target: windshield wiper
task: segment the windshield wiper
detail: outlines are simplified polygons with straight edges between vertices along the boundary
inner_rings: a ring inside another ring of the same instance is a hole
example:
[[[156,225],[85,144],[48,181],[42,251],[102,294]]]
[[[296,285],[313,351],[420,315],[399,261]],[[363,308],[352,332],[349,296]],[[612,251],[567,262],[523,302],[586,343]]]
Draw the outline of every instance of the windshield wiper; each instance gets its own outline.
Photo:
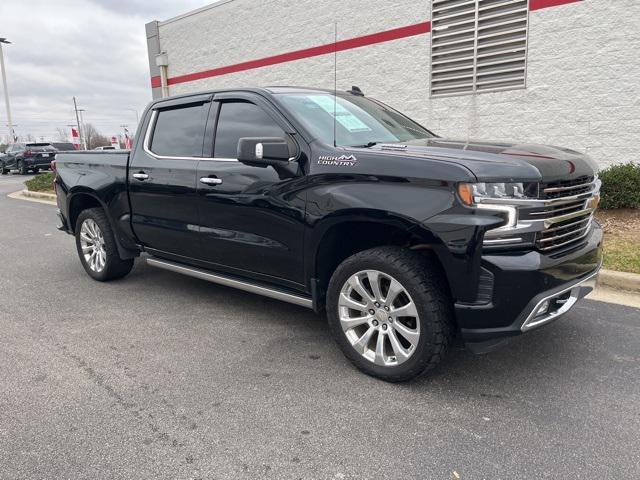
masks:
[[[373,142],[373,141],[363,145],[353,145],[350,147],[355,148],[369,148],[374,146],[378,144],[378,142]]]

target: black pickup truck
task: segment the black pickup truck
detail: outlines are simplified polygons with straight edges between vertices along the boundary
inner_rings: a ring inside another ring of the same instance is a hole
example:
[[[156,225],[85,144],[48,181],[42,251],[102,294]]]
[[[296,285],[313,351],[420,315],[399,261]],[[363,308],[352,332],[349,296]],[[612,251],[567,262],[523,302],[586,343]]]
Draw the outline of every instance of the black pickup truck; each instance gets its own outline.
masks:
[[[63,153],[57,155],[55,184],[62,230],[75,236],[79,257],[88,275],[101,282],[125,276],[143,251],[149,265],[326,312],[330,329],[345,355],[364,372],[391,381],[407,380],[436,365],[457,333],[473,352],[487,351],[511,336],[542,326],[559,317],[593,289],[602,258],[602,230],[592,217],[599,200],[600,185],[593,162],[583,154],[564,148],[537,145],[444,140],[385,104],[364,96],[356,86],[347,93],[289,87],[216,91],[154,101],[145,112],[132,151]]]

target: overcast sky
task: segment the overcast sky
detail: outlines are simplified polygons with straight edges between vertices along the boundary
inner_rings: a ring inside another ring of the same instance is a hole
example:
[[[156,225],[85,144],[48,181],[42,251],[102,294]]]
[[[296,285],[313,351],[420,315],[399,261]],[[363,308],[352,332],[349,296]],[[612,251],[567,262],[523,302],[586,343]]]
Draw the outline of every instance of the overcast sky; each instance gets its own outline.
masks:
[[[38,138],[55,139],[57,126],[69,130],[67,125],[75,123],[72,97],[76,95],[80,108],[85,109],[84,122],[93,124],[101,134],[110,136],[122,132],[121,124],[128,124],[131,131],[136,125],[135,109],[140,114],[151,98],[151,93],[144,25],[153,20],[164,20],[213,2],[205,0],[0,0],[0,37],[6,37],[13,45],[3,45],[13,120],[17,135],[32,134]],[[0,143],[8,134],[4,97],[0,95]]]

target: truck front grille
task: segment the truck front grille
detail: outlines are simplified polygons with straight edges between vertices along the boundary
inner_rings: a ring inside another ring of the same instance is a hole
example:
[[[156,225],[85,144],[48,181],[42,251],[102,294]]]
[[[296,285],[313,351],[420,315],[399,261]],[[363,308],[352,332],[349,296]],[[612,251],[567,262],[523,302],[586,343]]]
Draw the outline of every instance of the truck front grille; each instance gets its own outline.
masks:
[[[587,236],[590,231],[597,202],[593,199],[599,195],[599,188],[593,177],[582,177],[572,180],[542,184],[540,197],[545,200],[552,200],[545,205],[528,212],[529,218],[536,219],[544,219],[544,228],[537,233],[535,245],[537,249],[546,253],[558,250],[570,249],[576,246]]]

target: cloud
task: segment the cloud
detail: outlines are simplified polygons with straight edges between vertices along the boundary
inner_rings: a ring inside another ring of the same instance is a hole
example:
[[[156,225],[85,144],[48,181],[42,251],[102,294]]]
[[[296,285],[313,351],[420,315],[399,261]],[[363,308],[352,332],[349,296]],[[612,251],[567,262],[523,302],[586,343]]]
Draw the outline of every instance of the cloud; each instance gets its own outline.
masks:
[[[145,24],[153,20],[164,20],[210,3],[206,0],[169,1],[165,0],[146,1],[138,0],[86,0],[82,1],[62,0],[1,0],[0,5],[0,36],[8,38],[13,45],[4,45],[5,60],[13,120],[18,135],[32,134],[37,137],[54,138],[58,127],[69,129],[67,125],[75,123],[72,97],[76,95],[80,108],[85,109],[84,120],[94,125],[98,131],[109,136],[120,133],[122,124],[128,124],[131,131],[136,123],[136,110],[140,115],[151,98],[145,31]],[[7,119],[4,103],[0,96],[0,141],[5,140]]]

